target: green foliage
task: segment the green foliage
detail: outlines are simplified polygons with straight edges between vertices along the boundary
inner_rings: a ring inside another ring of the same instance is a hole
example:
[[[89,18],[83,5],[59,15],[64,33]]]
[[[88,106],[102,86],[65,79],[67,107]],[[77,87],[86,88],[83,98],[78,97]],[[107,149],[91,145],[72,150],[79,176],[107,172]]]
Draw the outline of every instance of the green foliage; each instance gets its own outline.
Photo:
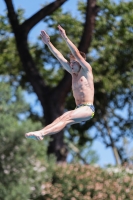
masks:
[[[24,85],[22,81],[24,78],[25,80],[25,73],[26,72],[22,71],[22,65],[20,61],[18,53],[16,47],[15,43],[15,39],[12,33],[12,31],[6,16],[4,16],[0,15],[0,56],[0,74],[12,85],[16,85],[14,86],[21,84],[22,87]]]
[[[133,35],[132,24],[133,12],[127,12],[132,5],[133,7],[132,2],[120,2],[119,4],[113,3],[109,1],[100,1],[99,3],[101,10],[97,18],[96,22],[96,26],[94,35],[94,39],[92,43],[93,50],[97,52],[96,56],[99,58],[92,58],[95,59],[94,65],[95,73],[99,73],[99,67],[102,74],[105,75],[103,80],[105,89],[107,91],[110,93],[113,91],[117,91],[117,94],[121,94],[121,89],[123,93],[123,88],[130,88],[131,84],[131,77],[133,72],[131,67],[133,64],[132,58],[131,56],[133,52],[132,47],[133,41],[132,37]]]
[[[107,134],[110,128],[112,138],[116,146],[119,146],[121,140],[123,136],[132,137],[133,127],[132,122],[133,118],[133,105],[131,100],[133,97],[133,80],[132,82],[133,71],[132,67],[133,65],[133,61],[132,57],[133,51],[133,31],[132,26],[133,12],[130,10],[133,5],[132,1],[125,2],[121,1],[117,3],[107,0],[103,1],[99,1],[100,11],[96,19],[96,25],[93,38],[92,45],[90,52],[94,75],[95,77],[95,89],[96,87],[95,98],[97,103],[101,108],[96,115],[98,122],[97,127],[105,142],[108,147],[110,144],[107,140]],[[123,147],[117,148],[121,151],[120,153],[123,158],[129,156],[124,153]],[[103,106],[107,106],[106,110],[106,114],[103,119],[102,114]]]
[[[16,90],[7,83],[4,82],[0,82],[0,139],[1,137],[0,144],[0,199],[9,200],[15,199],[18,200],[23,199],[36,198],[40,193],[40,185],[44,182],[50,179],[51,175],[50,174],[51,168],[54,163],[54,158],[48,160],[46,150],[47,152],[48,139],[44,140],[44,144],[36,141],[27,140],[24,135],[27,132],[31,130],[37,130],[41,128],[41,122],[33,122],[29,119],[27,119],[29,106],[23,100],[21,87]]]

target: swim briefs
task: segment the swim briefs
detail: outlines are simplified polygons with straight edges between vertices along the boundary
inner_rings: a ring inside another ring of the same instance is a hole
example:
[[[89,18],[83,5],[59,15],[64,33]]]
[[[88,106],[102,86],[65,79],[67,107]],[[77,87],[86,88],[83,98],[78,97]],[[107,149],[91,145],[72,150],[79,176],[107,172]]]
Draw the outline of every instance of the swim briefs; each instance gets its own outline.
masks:
[[[75,109],[79,108],[83,106],[89,106],[93,112],[91,116],[91,118],[93,118],[95,113],[95,109],[94,105],[87,103],[83,104],[77,105]]]

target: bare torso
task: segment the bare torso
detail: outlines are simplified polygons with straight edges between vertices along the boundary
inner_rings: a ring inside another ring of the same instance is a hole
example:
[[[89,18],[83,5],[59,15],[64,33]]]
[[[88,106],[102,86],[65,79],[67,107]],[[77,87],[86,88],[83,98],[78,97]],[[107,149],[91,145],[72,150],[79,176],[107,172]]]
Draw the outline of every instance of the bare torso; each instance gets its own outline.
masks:
[[[79,105],[84,103],[88,103],[93,104],[94,98],[94,90],[93,75],[91,70],[90,70],[86,72],[81,67],[80,73],[79,71],[78,75],[72,74],[72,87],[73,95],[75,99],[76,105]]]

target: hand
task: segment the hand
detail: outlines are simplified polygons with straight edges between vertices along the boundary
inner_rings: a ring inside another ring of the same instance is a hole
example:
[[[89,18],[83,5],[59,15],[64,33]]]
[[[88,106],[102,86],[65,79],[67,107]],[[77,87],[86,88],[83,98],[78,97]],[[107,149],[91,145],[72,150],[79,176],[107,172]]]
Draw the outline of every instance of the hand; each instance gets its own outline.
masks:
[[[42,41],[46,44],[48,44],[50,42],[50,38],[48,34],[44,31],[41,31],[40,37],[41,35]]]
[[[61,35],[63,39],[67,38],[65,31],[59,24],[58,27],[58,28]]]

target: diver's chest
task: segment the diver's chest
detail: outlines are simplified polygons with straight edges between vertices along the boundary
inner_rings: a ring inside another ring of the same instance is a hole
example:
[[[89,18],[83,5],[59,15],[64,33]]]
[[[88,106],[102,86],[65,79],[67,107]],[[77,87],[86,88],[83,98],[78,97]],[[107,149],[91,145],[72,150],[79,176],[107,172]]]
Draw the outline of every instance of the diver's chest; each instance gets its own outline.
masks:
[[[89,77],[87,77],[82,74],[77,75],[79,76],[73,75],[72,77],[72,81],[78,83],[82,82],[86,82],[88,78]]]
[[[78,88],[78,87],[83,85],[87,83],[87,79],[83,76],[79,77],[73,77],[72,80],[72,84],[74,88]]]

